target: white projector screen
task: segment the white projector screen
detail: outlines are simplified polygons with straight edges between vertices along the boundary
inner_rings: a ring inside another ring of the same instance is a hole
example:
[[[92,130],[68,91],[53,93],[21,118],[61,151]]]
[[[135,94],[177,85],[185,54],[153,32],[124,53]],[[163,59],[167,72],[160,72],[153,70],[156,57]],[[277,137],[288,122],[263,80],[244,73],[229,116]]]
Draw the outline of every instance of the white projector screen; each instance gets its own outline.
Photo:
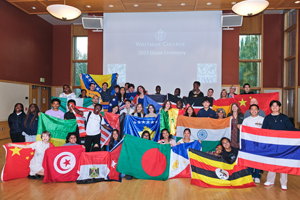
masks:
[[[154,94],[156,85],[160,85],[162,89],[162,94],[170,93],[173,94],[176,87],[181,88],[181,96],[188,96],[188,92],[192,89],[193,82],[197,80],[201,83],[200,89],[206,97],[208,88],[215,89],[214,98],[219,99],[221,88],[221,72],[222,38],[221,17],[222,11],[196,11],[194,12],[166,12],[132,13],[104,13],[104,58],[103,62],[104,74],[119,73],[118,83],[123,86],[126,81],[132,83],[136,86],[141,85],[145,87],[149,94]]]

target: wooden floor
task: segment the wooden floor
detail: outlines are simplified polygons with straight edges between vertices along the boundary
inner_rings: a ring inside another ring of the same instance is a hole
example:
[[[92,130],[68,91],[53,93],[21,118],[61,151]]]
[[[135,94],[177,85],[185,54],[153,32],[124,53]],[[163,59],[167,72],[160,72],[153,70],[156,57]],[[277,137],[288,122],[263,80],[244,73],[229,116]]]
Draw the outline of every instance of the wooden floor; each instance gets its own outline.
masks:
[[[272,199],[285,200],[283,199],[293,200],[300,199],[300,177],[291,175],[288,176],[288,191],[281,191],[279,180],[279,175],[277,175],[275,185],[267,188],[263,186],[263,184],[266,178],[266,171],[261,178],[261,184],[258,184],[256,188],[238,189],[217,189],[203,188],[190,184],[190,179],[176,179],[165,181],[159,181],[132,179],[128,181],[124,179],[122,183],[116,182],[105,182],[83,185],[79,185],[74,182],[70,183],[50,183],[44,184],[41,179],[39,180],[33,180],[26,178],[19,179],[8,181],[4,183],[0,182],[0,199],[31,199],[29,200],[36,199],[61,199],[65,200],[70,199],[100,199],[105,198],[105,200],[132,199],[137,199],[141,200],[148,199],[178,199],[182,200],[191,199],[212,199],[245,200]],[[5,156],[5,150],[0,147],[0,167],[3,167]],[[0,140],[0,146],[11,141],[7,139],[8,140]]]

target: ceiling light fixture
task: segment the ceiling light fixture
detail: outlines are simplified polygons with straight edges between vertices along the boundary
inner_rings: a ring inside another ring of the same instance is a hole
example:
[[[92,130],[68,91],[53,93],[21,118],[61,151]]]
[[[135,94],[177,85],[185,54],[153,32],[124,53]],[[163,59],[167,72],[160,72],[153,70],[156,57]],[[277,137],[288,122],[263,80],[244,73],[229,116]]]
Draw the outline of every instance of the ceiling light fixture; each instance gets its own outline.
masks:
[[[35,10],[36,8],[37,7],[33,7],[31,8]]]
[[[137,7],[138,7],[138,4],[135,4],[132,6]]]
[[[91,6],[90,5],[86,5],[87,8],[91,8]]]
[[[186,4],[185,3],[181,3],[181,6],[185,6]]]
[[[109,5],[109,7],[115,7],[113,5]]]
[[[232,5],[236,4],[236,2],[231,2]]]
[[[209,2],[208,1],[207,5],[211,5],[213,3]]]
[[[159,7],[163,5],[161,4],[157,4],[158,7],[159,5]]]
[[[239,15],[244,16],[250,16],[255,15],[261,12],[267,8],[269,4],[269,2],[265,0],[245,0],[235,4],[232,8],[233,12],[234,12]]]
[[[77,18],[81,15],[81,11],[80,10],[76,8],[71,6],[65,5],[65,1],[64,0],[64,4],[56,4],[50,5],[47,7],[47,11],[53,16],[59,19],[64,20],[72,20]]]
[[[300,3],[300,1],[295,1],[296,4]]]

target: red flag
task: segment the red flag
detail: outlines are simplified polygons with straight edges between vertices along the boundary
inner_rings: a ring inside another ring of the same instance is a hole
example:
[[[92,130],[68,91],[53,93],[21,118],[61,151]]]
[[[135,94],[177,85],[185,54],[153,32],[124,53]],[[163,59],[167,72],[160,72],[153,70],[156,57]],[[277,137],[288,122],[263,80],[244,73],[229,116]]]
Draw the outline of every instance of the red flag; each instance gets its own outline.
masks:
[[[118,161],[122,146],[123,142],[123,138],[110,152],[111,156],[111,170],[108,176],[109,176],[109,180],[113,180],[121,182],[122,180],[122,179],[119,172],[116,171],[116,169]]]
[[[43,166],[45,175],[44,176],[43,182],[62,182],[75,181],[78,177],[77,171],[78,167],[79,160],[82,152],[86,151],[85,150],[81,145],[75,145],[73,146],[63,146],[54,148],[50,148],[45,151],[45,153],[43,161]]]
[[[279,93],[277,92],[273,92],[275,93],[270,93],[252,94],[234,95],[234,98],[239,106],[243,114],[248,110],[249,110],[251,97],[252,98],[256,98],[257,99],[259,108],[264,111],[266,115],[270,114],[271,112],[269,105],[272,100],[279,100]]]
[[[213,105],[212,110],[216,111],[220,108],[223,108],[225,112],[225,116],[229,115],[227,114],[231,112],[231,104],[237,101],[233,98],[228,98],[226,99],[221,99],[215,100],[214,98],[213,103]]]
[[[30,171],[29,165],[32,158],[34,154],[34,150],[30,148],[26,149],[15,147],[8,147],[8,144],[3,145],[3,146],[6,152],[6,162],[4,165],[1,176],[1,180],[4,182],[12,179],[23,178],[28,176]],[[28,145],[32,143],[33,142],[24,142],[22,143],[13,143],[15,144],[24,145]]]

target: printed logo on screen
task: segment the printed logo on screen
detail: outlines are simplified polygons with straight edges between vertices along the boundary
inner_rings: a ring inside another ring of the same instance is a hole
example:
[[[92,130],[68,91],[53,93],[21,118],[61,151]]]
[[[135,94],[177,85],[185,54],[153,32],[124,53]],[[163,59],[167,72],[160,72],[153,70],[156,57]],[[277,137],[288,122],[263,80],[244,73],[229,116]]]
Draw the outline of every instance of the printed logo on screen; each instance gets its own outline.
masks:
[[[162,30],[161,29],[159,30],[155,33],[155,37],[158,41],[162,41],[166,39],[166,33]]]
[[[217,64],[215,63],[198,63],[197,66],[197,80],[201,82],[202,83],[216,83],[217,81]]]
[[[107,67],[107,74],[119,73],[117,74],[119,74],[117,83],[125,83],[126,81],[126,64],[108,64]]]
[[[229,177],[229,173],[225,170],[219,168],[218,167],[215,171],[216,174],[219,179],[227,180]]]
[[[206,131],[202,129],[197,132],[197,137],[201,140],[205,140],[206,139],[208,135],[207,131]]]
[[[61,174],[65,174],[69,172],[74,168],[76,163],[76,159],[74,155],[72,153],[68,152],[62,152],[55,157],[54,162],[54,167],[57,172]]]

